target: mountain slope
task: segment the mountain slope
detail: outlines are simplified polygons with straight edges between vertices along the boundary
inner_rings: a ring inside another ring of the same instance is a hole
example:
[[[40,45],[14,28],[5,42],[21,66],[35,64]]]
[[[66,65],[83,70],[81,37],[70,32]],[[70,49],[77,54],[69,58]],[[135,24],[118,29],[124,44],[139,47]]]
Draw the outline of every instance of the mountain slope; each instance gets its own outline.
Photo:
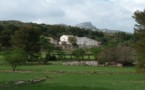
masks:
[[[89,29],[95,31],[96,31],[100,30],[93,25],[92,24],[91,22],[85,22],[75,25],[75,27],[84,28],[85,29]]]
[[[85,29],[89,29],[95,31],[100,31],[110,33],[122,32],[120,30],[116,30],[104,29],[99,29],[94,26],[91,22],[85,22],[75,25],[75,27],[84,28]]]

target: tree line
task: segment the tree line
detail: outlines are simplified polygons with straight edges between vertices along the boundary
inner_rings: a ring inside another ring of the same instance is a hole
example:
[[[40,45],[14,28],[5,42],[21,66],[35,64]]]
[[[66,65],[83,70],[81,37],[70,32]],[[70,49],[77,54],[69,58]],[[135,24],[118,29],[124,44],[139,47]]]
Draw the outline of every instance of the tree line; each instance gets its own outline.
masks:
[[[94,31],[90,30],[82,29],[76,27],[61,25],[51,25],[41,24],[29,23],[25,23],[18,21],[0,21],[0,37],[1,35],[0,39],[1,47],[6,47],[6,48],[11,46],[11,42],[10,41],[11,37],[15,32],[16,31],[24,28],[26,29],[27,27],[31,28],[29,27],[34,27],[36,31],[37,32],[38,32],[43,35],[50,37],[52,37],[57,40],[59,40],[59,37],[63,35],[72,35],[82,37],[86,37],[97,40],[101,42],[103,42],[101,43],[105,45],[114,44],[128,44],[134,40],[133,34],[126,33],[124,32],[108,33],[103,32],[99,31]]]
[[[86,37],[100,41],[102,43],[103,49],[104,47],[111,48],[121,46],[132,47],[132,43],[136,41],[134,40],[137,40],[135,36],[134,38],[134,34],[130,34],[123,32],[111,33],[107,33],[99,31],[94,31],[90,30],[82,29],[76,27],[61,25],[49,25],[43,24],[29,23],[25,23],[18,21],[0,21],[0,50],[5,52],[4,55],[6,55],[6,58],[12,66],[14,70],[16,66],[23,63],[24,61],[24,60],[19,61],[17,61],[21,59],[21,57],[26,57],[22,59],[24,59],[28,62],[36,61],[39,62],[43,61],[44,63],[53,58],[55,58],[51,56],[51,52],[55,51],[55,52],[59,53],[63,53],[62,48],[52,45],[49,41],[49,37],[51,37],[58,41],[61,35],[72,35],[82,37]],[[78,53],[77,49],[75,52]],[[97,52],[95,55],[97,56]],[[45,58],[44,56],[45,53]]]

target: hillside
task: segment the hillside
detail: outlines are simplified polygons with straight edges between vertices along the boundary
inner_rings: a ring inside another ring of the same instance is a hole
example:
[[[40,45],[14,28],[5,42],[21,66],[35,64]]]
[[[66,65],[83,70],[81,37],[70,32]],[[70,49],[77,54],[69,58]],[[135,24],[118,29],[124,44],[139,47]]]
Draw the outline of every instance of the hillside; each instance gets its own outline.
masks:
[[[36,30],[40,30],[42,34],[48,37],[52,37],[58,40],[59,40],[59,37],[63,35],[72,35],[82,37],[86,37],[97,40],[98,41],[103,43],[101,44],[106,44],[112,42],[121,43],[129,41],[132,37],[132,34],[130,34],[123,32],[117,32],[113,31],[113,33],[107,33],[102,30],[101,30],[97,28],[89,22],[84,23],[76,25],[77,26],[60,25],[53,25],[45,24],[29,23],[31,22],[27,23],[26,23],[19,21],[9,20],[11,21],[0,21],[0,38],[1,42],[0,43],[4,40],[6,40],[8,41],[7,44],[11,38],[11,37],[15,32],[16,31],[21,29],[25,27],[35,27]],[[9,35],[8,35],[6,39],[5,34],[8,34],[9,32]],[[111,32],[107,29],[105,29],[105,30]]]

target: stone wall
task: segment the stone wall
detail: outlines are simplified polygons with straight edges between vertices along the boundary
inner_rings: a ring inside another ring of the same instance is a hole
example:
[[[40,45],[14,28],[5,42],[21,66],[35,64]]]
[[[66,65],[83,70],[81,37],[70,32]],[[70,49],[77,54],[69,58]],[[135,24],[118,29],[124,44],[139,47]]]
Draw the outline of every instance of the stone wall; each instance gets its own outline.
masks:
[[[63,62],[63,65],[78,66],[111,66],[118,67],[122,67],[124,66],[120,63],[110,64],[107,63],[103,64],[99,64],[99,62],[97,61],[65,61],[67,62]]]
[[[98,66],[98,64],[99,66],[98,61],[66,61],[68,62],[63,62],[63,65],[67,65],[80,66]]]

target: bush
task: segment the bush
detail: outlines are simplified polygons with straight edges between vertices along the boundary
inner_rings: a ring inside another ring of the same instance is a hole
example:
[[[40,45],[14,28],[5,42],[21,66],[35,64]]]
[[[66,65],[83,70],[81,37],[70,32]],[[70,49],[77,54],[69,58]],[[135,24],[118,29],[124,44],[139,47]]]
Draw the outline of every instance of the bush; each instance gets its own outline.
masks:
[[[47,57],[44,59],[43,58],[43,63],[46,64],[47,64],[48,61],[56,61],[57,60],[56,56],[54,56],[49,54],[45,56]]]
[[[120,63],[121,63],[125,66],[132,66],[135,61],[135,52],[133,48],[129,47],[114,47],[112,48],[107,48],[102,51],[99,55],[98,59],[99,63],[104,64],[105,62],[110,63],[115,63],[113,64],[117,63],[115,64]]]

